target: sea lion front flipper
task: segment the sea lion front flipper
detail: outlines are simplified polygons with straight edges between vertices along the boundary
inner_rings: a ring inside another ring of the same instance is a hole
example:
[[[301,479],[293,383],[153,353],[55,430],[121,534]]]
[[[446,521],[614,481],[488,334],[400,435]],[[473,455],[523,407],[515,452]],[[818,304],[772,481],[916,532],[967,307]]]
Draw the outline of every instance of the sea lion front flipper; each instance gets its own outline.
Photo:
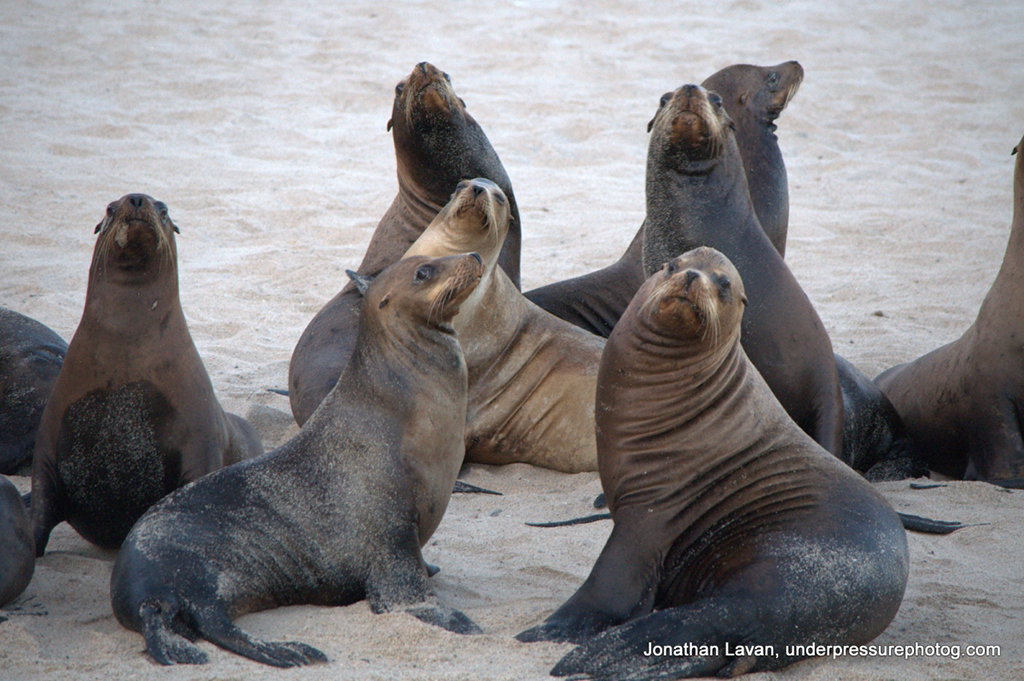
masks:
[[[458,634],[475,634],[483,632],[472,620],[459,611],[441,602],[429,581],[429,567],[422,558],[415,527],[410,525],[407,529],[404,540],[400,539],[389,554],[383,550],[371,569],[365,587],[366,598],[373,612],[380,613],[404,610],[422,621]]]
[[[757,658],[729,656],[726,651],[744,641],[731,629],[737,624],[737,631],[745,628],[741,622],[744,618],[722,617],[726,613],[717,605],[709,600],[700,603],[663,610],[610,629],[586,641],[563,657],[550,672],[554,676],[585,675],[596,680],[609,681],[699,677],[719,675],[729,676],[754,670],[757,665]],[[711,623],[729,621],[730,636],[719,626]]]

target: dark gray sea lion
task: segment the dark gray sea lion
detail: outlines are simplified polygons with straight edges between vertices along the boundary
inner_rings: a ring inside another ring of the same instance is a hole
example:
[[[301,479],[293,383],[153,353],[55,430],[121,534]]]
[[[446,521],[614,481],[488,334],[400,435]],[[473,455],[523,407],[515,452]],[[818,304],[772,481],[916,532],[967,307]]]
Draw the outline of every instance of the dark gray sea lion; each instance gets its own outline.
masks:
[[[759,225],[746,186],[746,180],[731,121],[718,96],[697,85],[686,85],[662,97],[660,106],[649,127],[651,131],[646,177],[647,214],[643,246],[644,270],[651,274],[677,255],[699,246],[712,246],[729,258],[744,278],[750,302],[742,318],[744,350],[793,420],[821,445],[837,456],[842,455],[843,405],[831,342],[815,309]]]
[[[97,226],[98,236],[91,263],[84,311],[40,423],[33,462],[31,508],[36,555],[43,555],[51,530],[64,519],[87,540],[109,550],[117,548],[142,512],[169,492],[216,469],[263,452],[256,430],[241,418],[224,412],[216,400],[211,382],[191,338],[179,300],[175,228],[164,204],[142,194],[129,194],[108,206],[105,218]]]
[[[746,297],[740,274],[720,252],[702,247],[668,262],[643,285],[608,340],[599,372],[596,417],[600,473],[615,526],[588,579],[578,591],[542,624],[518,635],[522,641],[550,640],[582,643],[554,668],[553,675],[586,674],[596,679],[675,678],[774,670],[809,655],[786,646],[866,644],[886,628],[901,605],[909,564],[906,535],[895,512],[870,484],[819,446],[793,422],[746,356],[739,338]]]
[[[775,121],[796,93],[803,78],[803,69],[796,61],[790,61],[769,68],[743,64],[726,67],[704,81],[703,87],[720,95],[727,112],[736,125],[736,142],[742,156],[752,203],[760,224],[780,254],[784,255],[789,213],[788,182],[784,161],[775,132]],[[524,294],[535,304],[561,318],[600,336],[607,337],[624,310],[645,279],[642,261],[643,225],[617,263],[591,273],[534,289]]]
[[[1024,487],[1024,444],[1022,440],[1021,411],[1024,400],[1024,359],[1021,340],[1024,336],[1024,154],[1024,138],[1013,151],[1017,154],[1013,187],[1013,218],[1003,263],[972,325],[960,338],[913,361],[887,370],[874,379],[904,421],[913,449],[931,469],[949,477],[988,481],[1010,487]]]
[[[485,266],[482,282],[467,300],[453,321],[470,371],[466,431],[466,462],[492,464],[526,463],[570,473],[597,470],[597,456],[593,428],[597,369],[604,344],[603,340],[538,308],[526,299],[496,263],[510,220],[507,202],[499,186],[483,178],[461,181],[450,201],[408,250],[407,255],[440,256],[469,251],[481,253]]]
[[[35,555],[29,519],[22,497],[15,486],[5,477],[0,476],[0,607],[14,600],[25,590],[32,578],[35,564]]]
[[[862,473],[869,481],[899,480],[907,478],[927,476],[928,470],[921,457],[913,452],[902,420],[889,400],[875,384],[851,363],[838,355],[834,356],[843,399],[844,415],[843,460],[855,470]]]
[[[0,308],[0,474],[9,475],[14,474],[30,466],[41,415],[55,383],[67,349],[67,343],[52,330],[35,320],[11,310]]]
[[[335,387],[294,439],[266,455],[216,472],[168,496],[141,519],[126,540],[112,571],[111,596],[114,613],[125,627],[143,633],[149,653],[161,664],[206,662],[206,654],[190,642],[202,637],[225,649],[266,664],[285,667],[327,660],[321,651],[299,643],[269,643],[252,638],[231,621],[246,612],[294,604],[345,605],[366,598],[375,613],[403,609],[422,620],[461,634],[480,631],[464,614],[441,603],[432,588],[420,550],[442,519],[463,459],[467,369],[450,320],[479,282],[483,267],[476,253],[436,259],[420,257],[399,261],[371,281],[353,273],[365,296],[357,339],[350,362]]]
[[[483,131],[452,88],[448,75],[424,61],[398,84],[388,128],[392,130],[397,164],[398,194],[376,228],[357,273],[372,277],[401,257],[449,200],[460,180],[485,177],[500,186],[508,200],[512,221],[498,262],[518,289],[520,277],[520,222],[516,200],[509,180],[500,160]],[[294,349],[289,369],[289,397],[294,417],[300,427],[335,384],[351,353],[360,299],[353,285],[349,283],[315,315],[303,332]]]

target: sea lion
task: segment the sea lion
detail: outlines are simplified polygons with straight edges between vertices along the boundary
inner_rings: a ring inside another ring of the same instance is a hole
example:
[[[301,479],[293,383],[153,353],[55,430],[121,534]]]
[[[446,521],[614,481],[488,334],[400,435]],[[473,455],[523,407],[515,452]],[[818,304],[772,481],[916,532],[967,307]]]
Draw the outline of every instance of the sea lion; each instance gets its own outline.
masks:
[[[465,615],[438,601],[420,551],[441,520],[463,459],[467,369],[450,320],[478,283],[483,269],[477,253],[435,259],[414,257],[394,264],[372,280],[352,272],[365,298],[352,357],[336,386],[294,438],[267,455],[216,472],[170,495],[144,515],[127,538],[113,567],[110,596],[115,615],[126,628],[143,633],[149,653],[161,664],[206,662],[206,654],[190,642],[199,637],[259,662],[284,667],[327,661],[322,652],[301,643],[270,643],[251,638],[231,621],[246,612],[294,604],[345,605],[367,598],[374,612],[404,609],[420,619],[461,634],[480,631]]]
[[[218,468],[263,453],[256,431],[240,417],[223,412],[189,333],[179,300],[175,231],[165,204],[142,194],[129,194],[108,205],[105,218],[96,226],[97,239],[90,268],[84,312],[71,343],[53,391],[42,416],[33,460],[31,514],[36,554],[42,556],[52,528],[65,519],[87,540],[106,549],[116,549],[143,512],[167,493]]]
[[[511,184],[498,156],[483,131],[453,89],[448,75],[426,62],[421,62],[397,85],[388,129],[392,130],[397,164],[398,194],[376,228],[357,272],[366,276],[374,276],[401,257],[446,203],[460,180],[478,177],[487,178],[499,185],[507,197],[512,220],[499,262],[518,289],[520,274],[520,223],[518,210]],[[312,318],[296,344],[289,367],[289,397],[294,417],[300,427],[337,381],[351,352],[360,298],[350,282]]]
[[[874,379],[904,421],[912,446],[930,469],[950,477],[987,481],[1010,487],[1024,487],[1024,447],[1021,430],[1020,406],[1024,400],[1024,360],[1020,343],[1024,333],[1024,298],[1021,281],[1024,276],[1024,138],[1013,151],[1017,156],[1014,173],[1012,226],[1003,262],[973,324],[960,338],[913,361],[890,368]]]
[[[569,473],[598,469],[593,427],[597,368],[604,341],[536,307],[524,297],[497,264],[501,243],[510,225],[508,202],[499,186],[483,178],[460,181],[450,201],[406,253],[406,257],[417,255],[439,256],[471,250],[481,253],[486,268],[481,284],[464,303],[454,322],[469,370],[469,390],[466,429],[466,462],[494,464],[528,463]]]
[[[67,349],[67,343],[56,333],[36,320],[4,308],[0,308],[0,474],[12,475],[30,466],[41,415],[55,383]]]
[[[649,276],[678,254],[702,245],[718,249],[730,259],[745,280],[750,301],[742,320],[744,350],[793,420],[827,450],[838,456],[842,456],[843,406],[831,342],[816,311],[759,224],[747,191],[745,174],[730,120],[718,96],[697,85],[686,85],[663,96],[658,111],[648,127],[651,132],[646,173],[646,216],[643,244],[644,270]]]
[[[895,512],[872,486],[816,443],[792,421],[742,350],[740,329],[746,295],[741,275],[721,252],[700,247],[670,261],[645,282],[609,338],[599,370],[596,418],[601,483],[608,497],[615,527],[584,585],[544,623],[519,635],[520,641],[551,640],[582,643],[553,668],[552,675],[586,674],[601,679],[725,676],[777,669],[808,655],[786,650],[786,645],[866,643],[885,630],[899,608],[907,581],[909,562],[906,535]],[[669,655],[650,654],[650,646],[669,646]]]
[[[845,358],[835,354],[836,367],[842,394],[844,413],[844,430],[842,460],[871,481],[898,480],[915,477],[926,477],[929,471],[920,456],[913,452],[902,420],[890,401],[874,383]]]
[[[795,60],[768,67],[741,64],[724,68],[704,81],[703,87],[720,95],[727,113],[736,125],[736,142],[742,156],[752,203],[760,224],[780,254],[784,255],[789,210],[788,183],[784,161],[775,132],[775,121],[795,95],[803,78],[803,69]],[[643,224],[620,260],[607,267],[575,278],[533,289],[525,294],[535,304],[560,318],[606,338],[635,293],[645,280],[642,261]]]
[[[5,477],[0,476],[0,607],[14,600],[25,590],[32,578],[35,564],[35,554],[28,515],[21,495],[13,484]]]

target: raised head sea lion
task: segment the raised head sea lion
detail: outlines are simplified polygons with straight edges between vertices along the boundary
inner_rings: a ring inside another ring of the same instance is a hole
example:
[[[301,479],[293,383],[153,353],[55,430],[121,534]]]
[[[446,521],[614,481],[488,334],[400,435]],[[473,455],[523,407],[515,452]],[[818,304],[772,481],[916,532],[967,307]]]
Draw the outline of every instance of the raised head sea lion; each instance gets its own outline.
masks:
[[[15,486],[6,477],[0,476],[0,607],[14,600],[25,590],[32,578],[35,564],[35,553],[28,515],[21,495]]]
[[[143,633],[149,653],[161,664],[206,662],[206,654],[190,641],[202,637],[227,650],[269,665],[286,667],[326,661],[324,653],[301,643],[271,643],[252,638],[231,621],[243,613],[293,604],[346,605],[366,598],[375,613],[404,609],[420,619],[461,634],[480,631],[464,614],[441,603],[432,588],[420,550],[441,521],[463,458],[467,371],[451,320],[482,275],[481,259],[475,253],[436,259],[411,258],[392,265],[372,281],[353,273],[365,297],[353,356],[333,390],[294,438],[269,454],[217,472],[166,497],[138,522],[117,557],[110,582],[113,611],[124,627]]]
[[[452,88],[448,75],[423,61],[396,87],[392,115],[387,127],[392,130],[397,164],[398,194],[374,231],[358,273],[367,276],[374,276],[401,257],[447,202],[459,181],[478,177],[487,178],[500,186],[508,199],[512,222],[498,262],[518,289],[520,272],[520,223],[517,205],[507,174],[485,134]],[[334,385],[350,355],[358,319],[359,295],[350,282],[313,317],[295,346],[289,369],[289,397],[294,418],[301,426]]]
[[[1013,218],[1007,247],[1000,270],[982,304],[975,321],[960,338],[913,361],[886,370],[874,380],[894,406],[905,424],[912,447],[930,469],[950,477],[987,481],[1007,486],[1024,488],[1024,447],[1022,443],[1021,406],[1024,401],[1024,363],[1021,341],[1024,336],[1024,154],[1024,138],[1013,151],[1017,154],[1013,187]]]
[[[601,480],[615,524],[608,540],[582,588],[542,624],[519,635],[523,641],[550,640],[582,643],[551,671],[556,675],[584,674],[601,679],[725,676],[776,669],[814,653],[787,650],[787,646],[864,644],[883,631],[898,611],[907,581],[909,561],[906,536],[898,517],[877,490],[797,428],[747,357],[740,342],[746,294],[740,274],[720,252],[701,247],[667,262],[641,288],[611,335],[602,358],[598,382],[596,420]]]
[[[742,319],[744,350],[791,417],[824,448],[841,457],[843,432],[843,406],[831,342],[815,309],[760,226],[752,206],[731,120],[718,96],[697,85],[687,85],[664,95],[649,128],[651,132],[646,175],[647,214],[643,244],[644,270],[650,275],[677,255],[702,245],[713,247],[729,258],[744,278],[750,302]]]
[[[14,474],[30,466],[40,419],[60,370],[68,344],[52,330],[35,320],[11,310],[0,308],[0,474]]]
[[[469,391],[466,431],[466,461],[492,464],[527,463],[566,472],[596,470],[597,464],[593,428],[596,373],[603,345],[603,340],[546,312],[529,302],[496,264],[503,239],[510,223],[508,203],[500,188],[484,178],[460,182],[451,200],[407,252],[407,257],[414,255],[440,256],[472,249],[482,254],[486,269],[480,286],[463,305],[454,322],[469,368]]]
[[[223,411],[190,335],[179,300],[175,227],[168,215],[166,205],[143,194],[129,194],[110,204],[100,224],[91,264],[84,311],[40,423],[33,461],[31,511],[36,554],[42,556],[52,528],[65,519],[87,540],[109,550],[117,548],[142,512],[169,492],[220,467],[263,452],[256,431],[243,419]]]
[[[760,224],[782,256],[788,229],[788,181],[784,162],[775,132],[775,121],[796,93],[803,78],[803,69],[796,61],[790,61],[769,68],[743,64],[726,67],[704,81],[704,87],[721,95],[725,109],[736,125],[736,142],[742,156],[752,203]],[[556,316],[606,338],[644,279],[642,260],[643,225],[617,263],[591,273],[534,289],[524,294],[536,304]]]

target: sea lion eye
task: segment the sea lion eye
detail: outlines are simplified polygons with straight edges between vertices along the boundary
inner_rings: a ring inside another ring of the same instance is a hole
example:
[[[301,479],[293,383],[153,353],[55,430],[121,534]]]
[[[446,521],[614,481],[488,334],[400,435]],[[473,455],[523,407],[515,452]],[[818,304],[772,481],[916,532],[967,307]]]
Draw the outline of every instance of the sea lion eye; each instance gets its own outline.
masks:
[[[495,200],[498,205],[505,205],[506,200],[503,196],[499,194],[495,194],[494,197]]]
[[[400,82],[396,85],[395,89],[395,93],[397,97],[398,96],[401,95],[404,89],[404,82]]]
[[[445,80],[450,83],[451,81],[449,74],[443,72],[442,74]]]
[[[422,283],[432,278],[435,270],[433,266],[428,264],[429,265],[424,265],[417,269],[414,278],[414,283]]]
[[[663,107],[667,105],[670,101],[673,93],[670,92],[663,94],[661,98],[660,97],[660,102],[659,107]]]
[[[727,292],[731,290],[731,280],[725,275],[721,275],[718,281],[719,286],[723,293]]]
[[[708,100],[717,111],[721,110],[722,106],[722,100],[720,96],[716,93],[709,93]]]
[[[777,72],[771,71],[768,76],[767,81],[767,85],[770,87],[774,87],[778,84],[779,76]]]
[[[107,205],[106,213],[110,218],[114,217],[116,202],[113,202]]]
[[[666,276],[671,276],[678,271],[678,267],[675,261],[669,261],[665,263]]]

